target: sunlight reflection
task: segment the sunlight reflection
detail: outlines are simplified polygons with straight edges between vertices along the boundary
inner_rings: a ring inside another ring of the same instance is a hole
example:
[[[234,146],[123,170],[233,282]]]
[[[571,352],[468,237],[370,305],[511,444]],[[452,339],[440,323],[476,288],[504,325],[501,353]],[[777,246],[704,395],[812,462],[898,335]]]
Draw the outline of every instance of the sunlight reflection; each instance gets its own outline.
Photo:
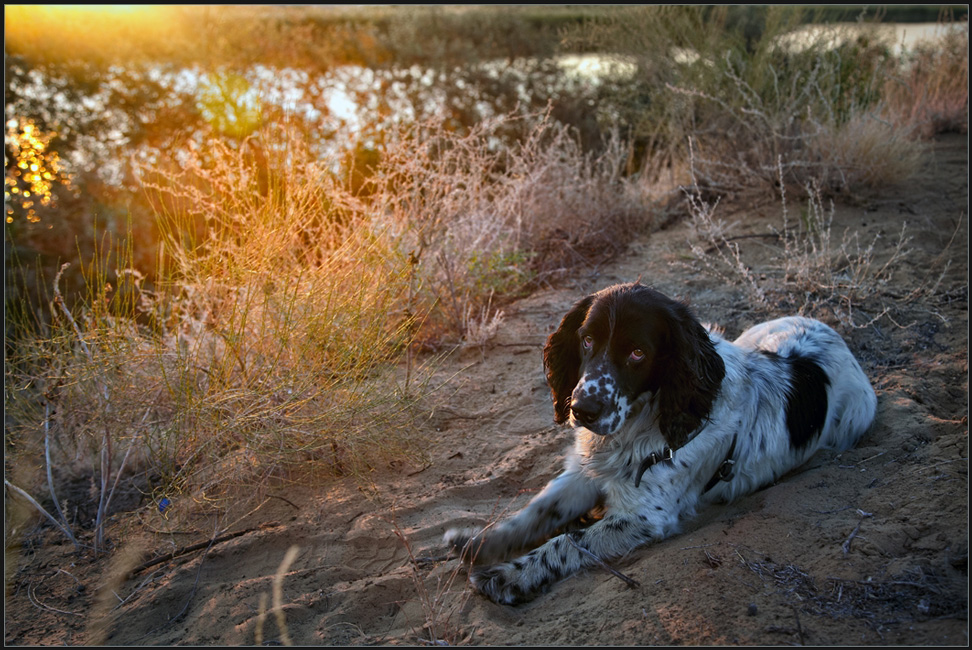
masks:
[[[259,94],[255,88],[242,75],[231,73],[218,73],[204,76],[201,80],[198,104],[201,114],[218,132],[237,138],[243,138],[253,133],[261,124],[263,119]]]
[[[70,178],[60,173],[60,160],[57,152],[48,150],[50,141],[56,134],[43,132],[30,120],[19,121],[11,118],[6,125],[6,144],[14,160],[6,161],[5,190],[6,222],[13,223],[15,211],[11,205],[19,203],[28,222],[35,223],[41,221],[35,210],[36,205],[49,206],[53,200],[52,190],[55,182],[60,182],[70,186]]]

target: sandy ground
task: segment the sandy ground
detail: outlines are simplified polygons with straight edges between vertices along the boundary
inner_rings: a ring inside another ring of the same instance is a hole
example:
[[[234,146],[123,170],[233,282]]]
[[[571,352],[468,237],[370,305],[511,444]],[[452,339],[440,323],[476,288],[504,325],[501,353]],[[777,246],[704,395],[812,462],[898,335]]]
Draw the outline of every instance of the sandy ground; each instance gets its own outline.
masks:
[[[125,580],[113,577],[152,556],[207,540],[206,521],[171,520],[113,530],[119,549],[109,561],[78,556],[51,531],[8,553],[4,643],[22,645],[105,643],[123,645],[300,644],[640,645],[649,644],[968,645],[968,138],[956,134],[938,139],[921,176],[907,185],[837,204],[833,231],[857,230],[866,242],[881,232],[875,257],[885,260],[905,220],[912,239],[890,285],[855,314],[863,322],[890,306],[889,314],[865,329],[840,328],[878,391],[877,423],[857,448],[840,454],[822,453],[780,482],[730,505],[708,508],[679,535],[611,563],[640,584],[632,588],[606,571],[593,570],[569,578],[532,603],[515,608],[495,605],[470,591],[464,572],[447,555],[440,538],[448,527],[483,523],[520,507],[557,472],[572,435],[554,424],[539,350],[569,305],[578,297],[618,281],[641,280],[691,303],[700,320],[722,324],[728,338],[787,307],[755,308],[743,288],[692,269],[688,252],[692,231],[684,219],[635,241],[619,260],[508,306],[504,325],[485,350],[469,349],[446,361],[438,373],[452,382],[429,403],[429,466],[396,465],[375,473],[375,493],[349,478],[316,490],[270,489],[268,502],[231,529],[243,534],[137,571]],[[731,234],[756,236],[736,240],[757,276],[779,246],[767,233],[780,221],[780,201],[725,200],[718,209],[725,220],[739,222]],[[933,293],[909,300],[912,289],[933,286],[948,260],[952,263]],[[296,553],[283,572],[278,572],[291,546]],[[824,311],[813,314],[837,326],[836,320]]]

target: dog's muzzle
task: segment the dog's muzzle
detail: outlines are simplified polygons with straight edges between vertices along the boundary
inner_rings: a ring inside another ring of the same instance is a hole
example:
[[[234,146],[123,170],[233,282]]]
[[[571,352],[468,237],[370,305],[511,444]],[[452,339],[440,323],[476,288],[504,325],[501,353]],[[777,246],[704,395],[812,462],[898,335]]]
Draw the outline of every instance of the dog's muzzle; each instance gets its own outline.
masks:
[[[578,383],[571,395],[570,408],[571,423],[576,426],[581,426],[599,435],[610,435],[616,432],[627,415],[626,404],[622,404],[613,379],[605,375],[598,375],[591,377],[585,375]]]
[[[573,419],[579,425],[589,428],[596,424],[601,417],[605,409],[605,405],[601,399],[591,395],[585,395],[580,397],[572,397],[570,405],[570,412]]]

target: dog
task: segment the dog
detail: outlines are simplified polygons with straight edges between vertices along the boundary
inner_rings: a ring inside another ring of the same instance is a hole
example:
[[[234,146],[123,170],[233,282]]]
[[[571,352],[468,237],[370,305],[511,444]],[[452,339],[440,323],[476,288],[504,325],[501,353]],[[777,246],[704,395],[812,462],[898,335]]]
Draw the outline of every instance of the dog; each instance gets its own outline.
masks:
[[[819,449],[847,450],[861,438],[874,421],[877,399],[868,379],[841,337],[824,323],[804,317],[787,317],[756,325],[731,342],[698,321],[686,305],[640,283],[614,285],[576,302],[544,344],[543,361],[553,401],[555,423],[568,422],[575,430],[575,442],[562,471],[516,515],[486,530],[452,529],[445,534],[445,543],[473,563],[469,580],[483,594],[499,604],[513,605],[529,601],[564,577],[678,532],[681,521],[692,518],[702,504],[730,501],[768,485],[808,460]]]

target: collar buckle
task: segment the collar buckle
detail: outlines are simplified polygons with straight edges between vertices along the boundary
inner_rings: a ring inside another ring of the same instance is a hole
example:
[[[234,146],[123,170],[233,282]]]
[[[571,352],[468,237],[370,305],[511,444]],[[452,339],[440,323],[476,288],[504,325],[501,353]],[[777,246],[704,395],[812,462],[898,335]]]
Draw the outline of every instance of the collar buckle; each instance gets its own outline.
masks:
[[[640,487],[640,481],[644,473],[651,467],[660,462],[673,460],[674,450],[667,446],[662,449],[661,454],[652,451],[641,463],[635,476],[635,487]]]
[[[734,466],[736,462],[733,456],[735,449],[736,441],[736,437],[734,434],[727,456],[717,469],[715,473],[705,486],[702,492],[703,495],[710,490],[720,481],[730,481],[734,475]]]

